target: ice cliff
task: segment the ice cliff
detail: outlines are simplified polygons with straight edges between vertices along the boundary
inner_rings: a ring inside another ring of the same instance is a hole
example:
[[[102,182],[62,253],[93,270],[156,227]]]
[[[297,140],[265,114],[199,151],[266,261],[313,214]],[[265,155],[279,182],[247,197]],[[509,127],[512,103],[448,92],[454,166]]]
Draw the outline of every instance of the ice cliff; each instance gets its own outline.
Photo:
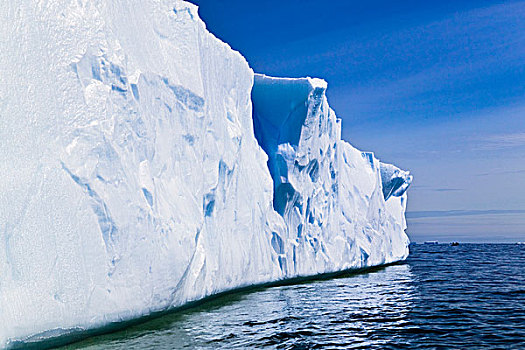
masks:
[[[341,125],[325,98],[326,83],[318,79],[284,79],[255,75],[243,57],[208,32],[194,5],[180,1],[55,1],[51,2],[27,1],[0,5],[0,349],[94,328],[164,310],[223,291],[254,284],[393,262],[408,256],[404,214],[407,189],[412,177],[398,168],[379,162],[372,153],[362,153],[341,139]]]

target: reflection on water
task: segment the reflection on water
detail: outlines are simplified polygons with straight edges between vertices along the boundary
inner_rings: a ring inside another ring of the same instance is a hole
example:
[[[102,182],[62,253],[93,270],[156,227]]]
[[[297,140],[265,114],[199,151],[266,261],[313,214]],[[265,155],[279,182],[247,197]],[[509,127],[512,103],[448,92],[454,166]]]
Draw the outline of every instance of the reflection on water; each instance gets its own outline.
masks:
[[[189,311],[166,316],[121,332],[89,340],[75,345],[75,348],[92,349],[142,349],[149,346],[159,349],[190,348],[208,349],[227,348],[279,347],[299,349],[317,347],[343,348],[365,346],[372,344],[385,344],[389,341],[380,334],[385,331],[392,332],[404,326],[414,293],[410,265],[394,265],[372,273],[295,285],[270,288],[246,294],[235,294],[226,296]]]
[[[444,245],[412,247],[411,255],[405,264],[391,266],[369,273],[294,285],[261,289],[247,293],[232,294],[207,302],[199,307],[165,316],[120,332],[90,339],[73,345],[68,349],[183,349],[279,348],[286,349],[371,349],[471,348],[512,349],[525,349],[525,246],[511,245],[462,245],[455,247]]]

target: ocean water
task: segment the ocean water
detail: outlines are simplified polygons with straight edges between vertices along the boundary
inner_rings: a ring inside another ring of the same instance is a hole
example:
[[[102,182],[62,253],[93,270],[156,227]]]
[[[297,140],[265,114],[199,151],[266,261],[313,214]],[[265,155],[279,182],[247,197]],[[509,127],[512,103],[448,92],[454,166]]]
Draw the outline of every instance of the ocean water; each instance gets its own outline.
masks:
[[[308,349],[525,349],[525,245],[485,244],[463,244],[455,247],[447,245],[411,245],[411,254],[405,263],[389,266],[370,272],[292,285],[267,288],[222,296],[191,309],[167,315],[116,333],[91,338],[63,349],[242,349],[249,348]]]

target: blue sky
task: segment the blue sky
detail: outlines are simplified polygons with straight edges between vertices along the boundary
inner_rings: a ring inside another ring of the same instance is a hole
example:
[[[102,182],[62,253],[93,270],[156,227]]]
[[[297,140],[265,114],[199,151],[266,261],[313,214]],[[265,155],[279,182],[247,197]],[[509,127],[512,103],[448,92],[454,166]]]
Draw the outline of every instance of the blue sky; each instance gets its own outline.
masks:
[[[416,179],[409,191],[408,211],[409,235],[415,241],[435,239],[445,242],[456,240],[467,242],[506,242],[525,241],[525,1],[365,1],[288,1],[194,0],[209,30],[243,54],[255,71],[276,76],[309,76],[325,78],[329,85],[328,94],[329,103],[343,121],[343,137],[359,149],[374,151],[378,158],[412,171]]]

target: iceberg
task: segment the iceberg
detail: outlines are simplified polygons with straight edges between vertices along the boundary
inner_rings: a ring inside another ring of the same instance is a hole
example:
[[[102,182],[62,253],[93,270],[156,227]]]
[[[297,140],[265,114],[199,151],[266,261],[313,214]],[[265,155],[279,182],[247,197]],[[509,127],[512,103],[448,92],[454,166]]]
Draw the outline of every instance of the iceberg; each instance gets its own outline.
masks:
[[[341,122],[330,108],[325,95],[327,84],[319,78],[283,79],[254,74],[244,57],[208,32],[194,5],[183,1],[59,1],[6,3],[0,13],[0,214],[0,348],[10,348],[82,332],[160,312],[228,290],[292,278],[385,264],[405,259],[408,254],[405,217],[406,191],[412,179],[409,173],[377,160],[372,153],[359,151],[341,139]]]

